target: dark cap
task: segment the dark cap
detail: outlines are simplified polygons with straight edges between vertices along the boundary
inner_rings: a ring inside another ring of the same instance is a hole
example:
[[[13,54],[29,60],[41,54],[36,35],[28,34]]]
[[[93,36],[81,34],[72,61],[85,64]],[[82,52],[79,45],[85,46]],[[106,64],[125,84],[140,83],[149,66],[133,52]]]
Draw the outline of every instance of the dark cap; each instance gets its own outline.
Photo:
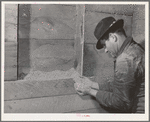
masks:
[[[124,23],[123,19],[120,19],[116,21],[115,18],[111,17],[107,17],[103,19],[97,24],[97,25],[95,29],[94,34],[98,41],[96,45],[96,48],[99,49],[103,48],[102,44],[101,43],[101,39],[104,34],[108,32],[109,32],[110,28],[111,30],[112,28],[117,30],[118,29],[123,27]]]

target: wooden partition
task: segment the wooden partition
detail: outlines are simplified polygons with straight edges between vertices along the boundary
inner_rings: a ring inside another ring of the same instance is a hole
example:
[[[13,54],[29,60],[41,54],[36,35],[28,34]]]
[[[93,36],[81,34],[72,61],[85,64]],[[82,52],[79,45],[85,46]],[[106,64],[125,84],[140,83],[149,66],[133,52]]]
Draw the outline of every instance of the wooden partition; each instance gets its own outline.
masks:
[[[9,4],[5,5],[5,44],[4,42],[5,46],[5,61],[4,59],[5,64],[3,65],[5,65],[4,70],[5,71],[4,74],[4,79],[7,80],[17,80],[17,27],[18,17],[17,19],[18,15],[18,5],[16,4]]]

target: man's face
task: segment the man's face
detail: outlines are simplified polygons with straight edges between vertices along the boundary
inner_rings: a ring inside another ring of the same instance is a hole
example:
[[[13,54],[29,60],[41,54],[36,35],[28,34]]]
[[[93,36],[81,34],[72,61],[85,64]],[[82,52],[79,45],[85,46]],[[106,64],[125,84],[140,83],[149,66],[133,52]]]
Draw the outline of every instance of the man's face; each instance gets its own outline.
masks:
[[[116,52],[115,54],[116,46],[116,42],[115,44],[114,40],[111,39],[113,38],[108,38],[110,39],[104,40],[101,41],[104,49],[105,49],[105,53],[106,53],[110,54],[114,59],[116,56]]]

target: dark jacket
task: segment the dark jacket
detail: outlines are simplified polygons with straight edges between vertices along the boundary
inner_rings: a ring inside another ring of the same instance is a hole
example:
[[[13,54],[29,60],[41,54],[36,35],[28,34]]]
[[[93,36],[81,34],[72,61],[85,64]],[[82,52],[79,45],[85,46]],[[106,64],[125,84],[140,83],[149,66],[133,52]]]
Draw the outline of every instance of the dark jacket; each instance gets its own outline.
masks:
[[[105,82],[104,84],[100,84],[99,87],[100,89],[96,95],[96,98],[99,103],[104,106],[107,107],[123,112],[132,113],[144,113],[145,111],[145,52],[143,48],[138,44],[130,37],[128,37],[123,44],[114,63],[114,81],[110,82]]]

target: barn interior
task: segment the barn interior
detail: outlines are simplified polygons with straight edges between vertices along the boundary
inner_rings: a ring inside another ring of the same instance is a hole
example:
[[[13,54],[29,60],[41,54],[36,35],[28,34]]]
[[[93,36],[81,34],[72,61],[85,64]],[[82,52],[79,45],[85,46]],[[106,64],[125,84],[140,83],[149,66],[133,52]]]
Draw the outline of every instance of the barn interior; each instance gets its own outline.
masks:
[[[112,82],[114,73],[113,69],[114,67],[113,60],[109,55],[105,54],[103,49],[98,51],[95,46],[97,41],[94,35],[94,30],[98,22],[105,17],[111,16],[117,19],[124,19],[124,26],[127,36],[132,36],[135,41],[145,47],[145,6],[143,5],[124,4],[120,5],[102,4],[96,5],[98,4],[5,4],[5,44],[4,87],[4,112],[7,113],[108,113],[112,111],[100,106],[94,98],[90,96],[80,96],[75,92],[73,78],[82,75],[88,77],[95,82],[101,83],[106,82]]]

